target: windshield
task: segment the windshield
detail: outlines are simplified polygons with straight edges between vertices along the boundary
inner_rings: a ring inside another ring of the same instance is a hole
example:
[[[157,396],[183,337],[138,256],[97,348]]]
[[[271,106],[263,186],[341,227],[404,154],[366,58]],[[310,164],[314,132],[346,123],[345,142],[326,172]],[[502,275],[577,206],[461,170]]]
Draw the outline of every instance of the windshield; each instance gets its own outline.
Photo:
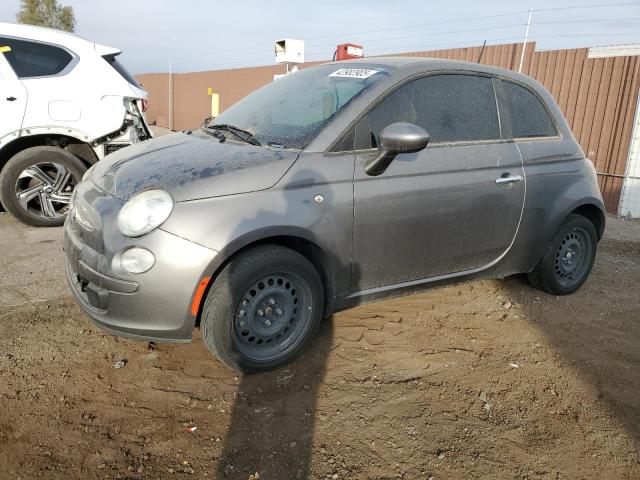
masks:
[[[387,70],[381,66],[356,64],[347,65],[329,64],[302,70],[279,79],[256,91],[235,104],[207,125],[211,127],[218,125],[230,125],[250,132],[257,141],[264,145],[276,145],[288,148],[303,149],[332,118],[341,109],[373,84],[377,82],[387,74]]]

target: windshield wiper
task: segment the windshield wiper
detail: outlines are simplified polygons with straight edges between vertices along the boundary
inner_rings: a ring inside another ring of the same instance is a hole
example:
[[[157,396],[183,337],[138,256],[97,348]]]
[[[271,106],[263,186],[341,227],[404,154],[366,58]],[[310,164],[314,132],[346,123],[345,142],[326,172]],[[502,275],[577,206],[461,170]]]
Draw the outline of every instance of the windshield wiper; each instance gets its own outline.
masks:
[[[204,128],[210,130],[220,130],[229,132],[237,138],[244,142],[257,146],[263,146],[254,136],[251,132],[235,126],[227,124],[216,124],[214,125],[210,125]]]

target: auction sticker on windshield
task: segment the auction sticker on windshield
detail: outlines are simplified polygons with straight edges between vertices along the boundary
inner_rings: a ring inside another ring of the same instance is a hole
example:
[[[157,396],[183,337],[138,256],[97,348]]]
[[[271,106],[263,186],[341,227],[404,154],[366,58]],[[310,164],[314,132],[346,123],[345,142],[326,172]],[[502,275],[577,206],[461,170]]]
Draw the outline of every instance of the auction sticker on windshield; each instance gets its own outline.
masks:
[[[370,77],[378,72],[378,70],[362,69],[354,69],[346,68],[337,70],[329,75],[329,77],[355,78],[360,79],[365,79]]]

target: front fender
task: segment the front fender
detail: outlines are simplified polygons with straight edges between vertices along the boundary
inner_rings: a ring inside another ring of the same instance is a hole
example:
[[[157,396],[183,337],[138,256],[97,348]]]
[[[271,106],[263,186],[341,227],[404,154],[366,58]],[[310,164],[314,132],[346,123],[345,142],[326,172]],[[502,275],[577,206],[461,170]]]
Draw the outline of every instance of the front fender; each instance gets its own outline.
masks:
[[[258,242],[267,241],[271,238],[282,237],[288,237],[298,239],[312,243],[319,248],[318,241],[310,231],[301,227],[289,225],[274,225],[268,227],[260,228],[249,231],[232,240],[222,249],[220,253],[223,257],[228,258],[232,256],[240,250],[250,245]]]
[[[344,221],[352,218],[352,204],[322,206],[316,203],[305,188],[276,189],[176,203],[172,214],[161,228],[220,253],[207,268],[207,275],[211,276],[230,258],[240,250],[256,242],[273,241],[302,251],[308,247],[316,254],[321,255],[323,267],[335,283],[336,294],[346,293],[349,288],[351,265],[349,258],[351,235],[351,224]],[[313,192],[320,192],[328,198],[330,185],[314,186]]]

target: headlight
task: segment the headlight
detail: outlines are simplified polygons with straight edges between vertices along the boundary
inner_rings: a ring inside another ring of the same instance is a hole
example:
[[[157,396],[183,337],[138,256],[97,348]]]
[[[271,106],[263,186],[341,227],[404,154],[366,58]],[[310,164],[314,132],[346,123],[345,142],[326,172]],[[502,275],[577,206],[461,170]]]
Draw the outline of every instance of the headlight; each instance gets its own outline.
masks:
[[[127,201],[118,214],[117,223],[119,229],[122,234],[129,237],[139,237],[151,231],[161,225],[169,216],[173,207],[173,201],[171,195],[165,190],[156,189],[144,191],[134,196]]]

